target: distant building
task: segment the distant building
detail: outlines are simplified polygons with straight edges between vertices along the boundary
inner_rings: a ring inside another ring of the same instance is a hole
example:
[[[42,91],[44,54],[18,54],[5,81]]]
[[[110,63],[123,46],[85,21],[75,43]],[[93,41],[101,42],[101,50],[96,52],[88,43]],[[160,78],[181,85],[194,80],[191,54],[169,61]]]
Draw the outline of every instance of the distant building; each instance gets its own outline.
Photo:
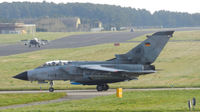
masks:
[[[25,24],[21,26],[23,27],[23,29],[21,33],[25,33],[32,34],[36,32],[36,25],[34,24]]]
[[[31,33],[35,33],[36,29],[36,25],[35,24],[31,24],[17,23],[0,23],[0,33],[3,34],[18,34]]]
[[[53,18],[46,17],[42,18],[38,18],[20,19],[17,21],[22,22],[23,22],[27,24],[36,24],[36,31],[41,32],[68,32],[85,31],[89,31],[96,32],[104,30],[102,23],[103,22],[98,21],[94,21],[82,19],[82,20],[78,17],[69,17]]]
[[[104,28],[102,26],[102,22],[98,21],[95,22],[90,24],[92,25],[90,25],[91,27],[90,31],[93,32],[99,32],[104,30]]]
[[[91,28],[91,30],[89,31],[94,32],[100,32],[104,30],[104,28]]]
[[[87,32],[91,30],[90,28],[90,24],[80,24],[79,27],[79,31],[83,31]]]
[[[64,32],[79,31],[79,28],[81,24],[81,22],[80,18],[76,17],[67,17],[55,18],[43,17],[45,18],[25,19],[18,20],[28,24],[36,24],[37,28],[36,27],[37,31],[42,32]]]
[[[80,18],[76,17],[66,17],[58,19],[66,26],[67,31],[77,31],[79,28],[81,24],[81,22]]]
[[[102,28],[102,22],[98,21],[95,22],[91,24],[91,28]]]

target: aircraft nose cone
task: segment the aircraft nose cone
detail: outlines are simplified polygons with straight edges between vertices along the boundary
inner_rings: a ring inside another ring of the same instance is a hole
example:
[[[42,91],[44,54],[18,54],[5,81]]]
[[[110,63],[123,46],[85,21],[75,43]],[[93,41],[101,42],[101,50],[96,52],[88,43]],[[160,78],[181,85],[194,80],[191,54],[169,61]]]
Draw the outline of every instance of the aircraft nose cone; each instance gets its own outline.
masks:
[[[24,80],[28,80],[28,78],[27,71],[26,71],[24,72],[23,72],[15,76],[12,77],[14,78]]]

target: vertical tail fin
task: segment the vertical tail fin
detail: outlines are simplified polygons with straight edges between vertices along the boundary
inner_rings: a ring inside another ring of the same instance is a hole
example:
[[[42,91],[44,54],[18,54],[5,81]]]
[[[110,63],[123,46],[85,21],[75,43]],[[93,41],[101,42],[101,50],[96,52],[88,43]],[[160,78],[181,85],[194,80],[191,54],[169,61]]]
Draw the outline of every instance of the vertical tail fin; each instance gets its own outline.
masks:
[[[137,46],[125,54],[117,55],[116,56],[116,61],[118,61],[118,63],[124,63],[141,64],[150,64],[154,62],[159,55],[162,50],[168,41],[171,36],[172,38],[172,34],[173,36],[174,31],[160,31],[162,32],[157,32],[150,36],[147,36],[147,39],[145,40]]]

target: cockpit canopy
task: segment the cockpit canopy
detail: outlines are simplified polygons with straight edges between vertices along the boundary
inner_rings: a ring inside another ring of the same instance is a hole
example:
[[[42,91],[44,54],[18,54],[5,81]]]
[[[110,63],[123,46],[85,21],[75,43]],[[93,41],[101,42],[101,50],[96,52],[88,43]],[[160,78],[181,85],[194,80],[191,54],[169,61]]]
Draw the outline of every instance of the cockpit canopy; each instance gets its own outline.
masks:
[[[33,38],[33,40],[38,41],[40,39],[36,38]]]
[[[42,65],[43,66],[37,67],[39,68],[44,67],[55,66],[59,66],[68,64],[73,61],[63,60],[55,60],[53,61],[49,61]]]

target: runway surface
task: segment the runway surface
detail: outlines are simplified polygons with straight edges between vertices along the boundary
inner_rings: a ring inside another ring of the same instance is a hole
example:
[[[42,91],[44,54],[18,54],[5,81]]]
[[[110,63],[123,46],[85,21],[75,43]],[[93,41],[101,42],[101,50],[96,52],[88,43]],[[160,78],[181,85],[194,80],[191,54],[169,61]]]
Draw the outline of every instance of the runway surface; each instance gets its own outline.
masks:
[[[65,97],[58,99],[46,101],[36,102],[25,104],[21,104],[8,106],[0,107],[0,110],[6,109],[17,108],[29,106],[31,106],[45,104],[60,102],[74,100],[86,99],[95,97],[99,96],[103,96],[115,94],[116,92],[116,90],[114,89],[109,89],[108,91],[98,92],[94,89],[90,90],[57,90],[54,92],[66,92],[67,95]],[[155,91],[164,90],[200,90],[200,88],[154,88],[152,89],[123,89],[123,91],[152,91],[157,90]],[[0,94],[17,93],[40,93],[49,92],[46,90],[44,91],[0,91]]]
[[[100,44],[109,43],[122,42],[126,42],[126,41],[139,36],[152,32],[153,31],[140,31],[136,32],[118,32],[100,33],[94,33],[78,35],[74,35],[51,41],[50,44],[45,45],[40,48],[34,47],[29,48],[28,46],[24,46],[23,43],[18,43],[10,45],[1,45],[0,48],[0,56],[6,56],[10,55],[23,53],[28,52],[45,49],[49,49],[64,48],[75,48],[79,47],[95,45]]]

